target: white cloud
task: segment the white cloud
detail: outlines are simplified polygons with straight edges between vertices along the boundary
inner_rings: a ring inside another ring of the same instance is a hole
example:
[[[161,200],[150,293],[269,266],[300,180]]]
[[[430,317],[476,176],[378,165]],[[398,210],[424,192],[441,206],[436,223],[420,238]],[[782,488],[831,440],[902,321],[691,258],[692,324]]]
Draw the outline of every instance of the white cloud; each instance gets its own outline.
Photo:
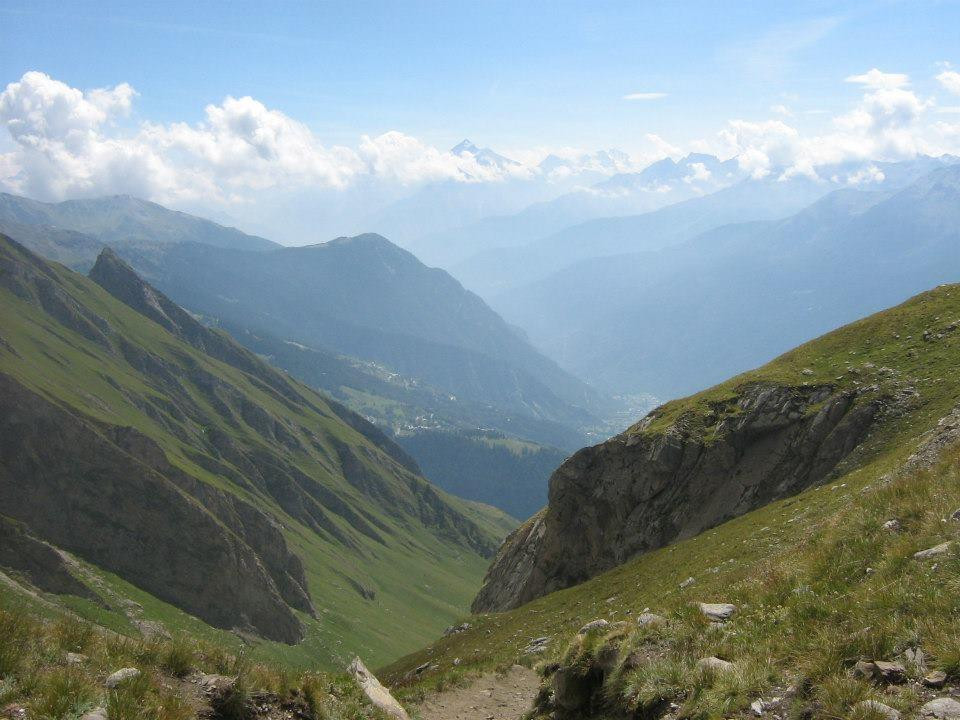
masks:
[[[647,101],[661,99],[667,96],[667,93],[661,92],[637,92],[624,95],[622,99],[630,101]]]
[[[846,82],[860,84],[875,89],[892,89],[904,87],[909,84],[909,78],[907,75],[898,73],[886,73],[874,68],[864,74],[848,76],[845,80]]]
[[[703,162],[688,163],[688,167],[691,171],[691,173],[683,178],[683,181],[688,184],[693,184],[699,182],[706,182],[712,179],[712,174]]]
[[[885,175],[876,165],[872,165],[862,168],[851,174],[846,179],[846,184],[853,186],[859,186],[874,183],[882,183],[885,179]]]
[[[947,69],[937,75],[936,78],[941,85],[948,91],[955,94],[960,94],[960,72]]]
[[[405,185],[444,179],[465,182],[492,182],[511,177],[529,176],[535,170],[523,165],[494,166],[479,163],[470,152],[454,156],[397,131],[361,137],[358,147],[324,146],[306,125],[250,97],[227,97],[222,103],[207,105],[203,122],[158,124],[145,121],[135,128],[122,128],[117,122],[129,114],[137,93],[128,83],[83,92],[40,72],[31,71],[0,93],[0,121],[14,142],[14,150],[0,156],[0,183],[7,189],[47,199],[124,192],[168,202],[187,201],[235,202],[266,188],[302,187],[341,188],[363,175]]]
[[[516,163],[501,163],[466,152],[454,155],[397,130],[361,137],[354,147],[324,145],[307,125],[251,97],[230,97],[206,107],[201,122],[136,122],[130,119],[138,94],[128,83],[83,92],[40,72],[28,72],[0,93],[0,123],[10,137],[0,142],[0,188],[45,199],[127,192],[170,204],[208,207],[262,200],[269,189],[273,198],[294,191],[379,186],[401,195],[407,187],[429,182],[491,183],[517,179],[586,184],[600,175],[634,171],[662,157],[679,158],[691,150],[737,158],[742,171],[755,178],[803,176],[817,178],[821,168],[848,162],[863,164],[863,169],[842,171],[843,182],[858,185],[877,181],[875,161],[960,152],[960,125],[926,122],[934,101],[913,91],[908,75],[872,70],[845,80],[862,87],[862,96],[848,111],[836,116],[817,134],[802,133],[792,124],[790,107],[775,104],[770,111],[780,116],[769,120],[729,119],[714,137],[679,144],[652,133],[641,134],[630,156],[615,150],[591,151],[580,148],[519,148],[506,153]],[[717,183],[705,165],[691,162],[686,183]],[[944,67],[936,79],[946,88],[958,74]],[[637,99],[656,99],[665,93],[635,93]],[[938,107],[940,113],[957,112],[956,108]]]

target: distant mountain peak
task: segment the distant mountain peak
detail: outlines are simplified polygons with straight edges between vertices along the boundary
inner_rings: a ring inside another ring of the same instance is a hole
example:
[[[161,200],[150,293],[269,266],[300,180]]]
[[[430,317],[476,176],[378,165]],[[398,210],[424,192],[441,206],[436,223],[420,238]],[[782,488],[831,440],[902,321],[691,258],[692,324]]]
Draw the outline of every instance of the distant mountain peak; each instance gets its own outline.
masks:
[[[459,155],[465,152],[468,152],[472,154],[476,154],[480,152],[480,149],[472,141],[467,138],[465,138],[458,144],[451,149],[450,152],[455,155]]]
[[[471,141],[466,138],[451,149],[451,153],[458,156],[468,153],[474,157],[478,164],[482,166],[503,168],[506,167],[520,165],[517,162],[500,154],[489,148],[481,148],[477,146]]]

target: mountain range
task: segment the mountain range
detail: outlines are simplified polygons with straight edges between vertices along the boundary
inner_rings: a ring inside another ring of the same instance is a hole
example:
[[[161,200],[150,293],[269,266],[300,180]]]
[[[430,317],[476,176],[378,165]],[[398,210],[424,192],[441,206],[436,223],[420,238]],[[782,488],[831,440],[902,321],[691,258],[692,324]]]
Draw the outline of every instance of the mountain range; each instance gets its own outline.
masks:
[[[50,205],[8,195],[0,197],[0,226],[36,251],[80,270],[89,268],[102,247],[109,246],[176,301],[187,307],[206,323],[229,330],[240,342],[300,379],[342,401],[398,438],[410,438],[411,450],[463,447],[464,438],[480,438],[474,431],[482,429],[538,447],[536,458],[559,458],[602,429],[612,403],[544,358],[475,296],[442,271],[430,269],[380,236],[366,235],[303,248],[284,248],[229,228],[126,196]],[[473,449],[497,456],[484,472],[482,463],[471,464],[472,498],[526,511],[532,498],[545,502],[548,467],[538,460],[533,477],[524,466],[530,457],[494,448],[488,437]],[[465,487],[461,471],[429,462],[434,481],[445,487]],[[505,459],[517,460],[516,483],[496,490]]]
[[[648,392],[664,398],[692,392],[756,364],[832,327],[901,300],[926,287],[953,280],[960,269],[957,216],[959,166],[948,163],[899,189],[837,190],[788,218],[718,226],[677,244],[658,246],[659,234],[638,236],[636,243],[644,251],[579,260],[529,285],[517,287],[493,298],[494,306],[529,333],[534,342],[567,368],[601,387]],[[635,226],[657,226],[657,216],[633,220]]]
[[[88,278],[42,260],[5,236],[0,241],[0,318],[0,380],[4,387],[0,502],[5,518],[25,526],[24,544],[47,543],[70,554],[63,559],[85,587],[82,593],[128,626],[147,621],[189,627],[188,613],[212,627],[310,649],[326,662],[337,661],[337,641],[347,634],[374,656],[385,657],[438,631],[463,606],[464,584],[481,571],[508,519],[490,507],[468,505],[437,490],[422,477],[415,462],[369,422],[275,370],[221,332],[207,328],[138,277],[113,251],[102,251]],[[403,628],[384,629],[385,618],[411,603],[422,609]],[[128,583],[146,594],[132,613]],[[424,580],[419,584],[398,581],[413,571]],[[31,573],[31,553],[22,552],[23,572]]]

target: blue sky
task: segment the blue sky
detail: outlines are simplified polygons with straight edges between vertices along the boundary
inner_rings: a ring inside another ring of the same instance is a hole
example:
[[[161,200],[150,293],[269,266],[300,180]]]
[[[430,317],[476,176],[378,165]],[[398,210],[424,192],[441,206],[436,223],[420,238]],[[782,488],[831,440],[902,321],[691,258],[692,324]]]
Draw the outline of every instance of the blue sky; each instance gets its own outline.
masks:
[[[881,175],[873,163],[960,151],[960,1],[870,2],[389,2],[48,2],[44,0],[5,0],[0,6],[0,190],[48,200],[126,193],[249,227],[293,243],[311,239],[322,221],[324,233],[378,226],[381,213],[424,189],[432,213],[442,198],[458,197],[444,222],[458,222],[465,208],[500,214],[568,192],[594,192],[593,185],[616,173],[633,172],[658,159],[699,151],[736,159],[744,176],[830,180],[842,165],[850,183],[874,182]],[[465,136],[518,162],[493,166],[474,154],[449,152]],[[431,192],[437,182],[454,186],[453,196]],[[542,166],[547,153],[563,159]]]
[[[960,6],[955,2],[732,2],[632,3],[454,2],[375,3],[49,2],[7,0],[0,9],[0,80],[5,84],[37,69],[71,86],[85,89],[127,82],[139,92],[133,116],[163,122],[202,120],[204,106],[230,96],[249,95],[304,122],[326,143],[354,143],[360,134],[398,129],[444,148],[466,136],[492,146],[509,147],[542,144],[632,148],[643,133],[652,132],[676,142],[713,132],[726,118],[767,118],[770,106],[783,102],[798,111],[796,125],[815,125],[820,119],[803,111],[841,111],[858,95],[842,78],[874,68],[911,75],[916,89],[932,88],[938,61],[959,62]],[[624,95],[645,92],[667,93],[660,100],[626,101]]]

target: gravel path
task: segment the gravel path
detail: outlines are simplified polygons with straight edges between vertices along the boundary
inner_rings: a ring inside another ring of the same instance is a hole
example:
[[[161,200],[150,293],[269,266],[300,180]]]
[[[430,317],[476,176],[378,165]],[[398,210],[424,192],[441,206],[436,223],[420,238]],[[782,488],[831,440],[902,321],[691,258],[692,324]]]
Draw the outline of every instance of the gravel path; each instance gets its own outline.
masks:
[[[530,709],[539,687],[539,679],[534,671],[515,664],[504,677],[493,674],[484,675],[467,687],[451,689],[426,699],[418,709],[421,720],[517,720]]]

